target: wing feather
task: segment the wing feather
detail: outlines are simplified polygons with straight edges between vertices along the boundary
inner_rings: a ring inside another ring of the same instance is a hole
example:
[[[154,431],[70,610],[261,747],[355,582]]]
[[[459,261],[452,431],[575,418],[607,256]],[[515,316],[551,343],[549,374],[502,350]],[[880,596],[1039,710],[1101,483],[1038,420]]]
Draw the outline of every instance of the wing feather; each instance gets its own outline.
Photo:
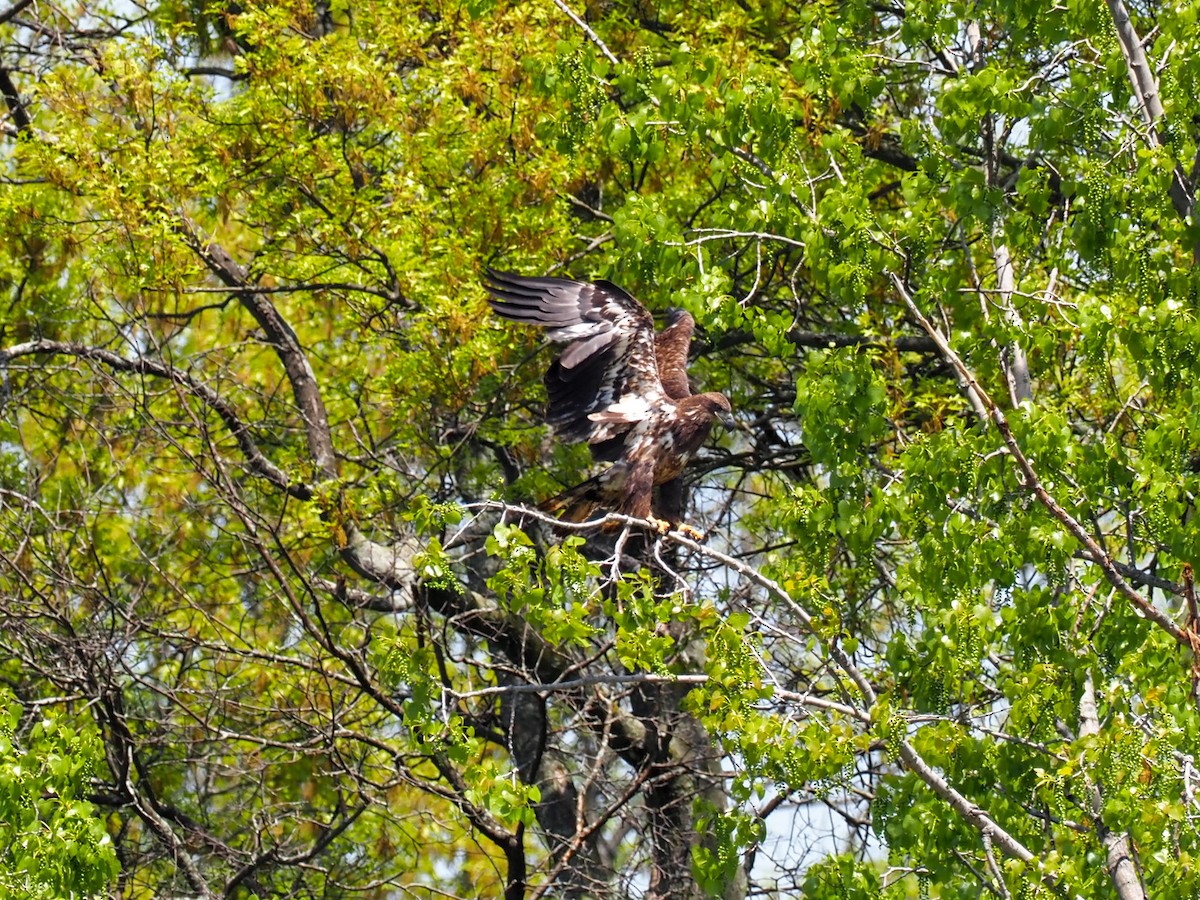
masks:
[[[658,373],[665,392],[671,399],[676,400],[690,396],[692,392],[688,378],[687,367],[691,338],[695,328],[695,319],[684,310],[673,310],[669,317],[667,327],[656,336],[655,347]]]
[[[489,270],[485,284],[491,296],[489,303],[498,315],[519,322],[546,327],[549,340],[568,345],[545,375],[548,398],[547,421],[565,438],[606,444],[641,421],[630,414],[637,410],[643,419],[662,403],[670,403],[660,376],[652,316],[640,302],[609,281],[590,283],[551,277],[532,278]],[[615,413],[602,415],[615,406]]]
[[[614,343],[616,336],[613,331],[604,331],[593,336],[580,339],[570,344],[560,357],[559,362],[564,369],[575,369],[583,362],[596,356]]]

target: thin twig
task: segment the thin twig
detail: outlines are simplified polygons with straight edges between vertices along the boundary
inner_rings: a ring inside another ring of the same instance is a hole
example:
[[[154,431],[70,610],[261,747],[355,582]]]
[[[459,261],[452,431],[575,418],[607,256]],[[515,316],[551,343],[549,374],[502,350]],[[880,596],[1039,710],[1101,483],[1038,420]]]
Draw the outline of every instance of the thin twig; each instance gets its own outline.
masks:
[[[988,837],[1007,856],[1026,862],[1035,862],[1034,854],[978,805],[955,788],[922,757],[909,740],[900,739],[899,753],[906,766],[970,825]],[[721,564],[762,588],[793,611],[807,632],[817,634],[811,615],[783,586],[744,562],[691,539],[676,531],[671,531],[664,537]],[[569,530],[587,530],[611,521],[630,526],[653,531],[653,522],[611,512],[602,519],[581,523],[564,522],[538,510],[515,507],[496,501],[468,504],[469,509],[490,509],[510,511]],[[836,640],[827,641],[827,651],[834,663],[856,686],[861,696],[862,710],[850,712],[856,719],[869,721],[877,700],[877,694],[867,678]],[[1043,873],[1040,881],[1055,890],[1060,880],[1052,873]]]
[[[573,11],[561,0],[553,0],[555,5],[576,24],[614,66],[619,65],[619,60],[609,49],[592,28],[579,16]]]

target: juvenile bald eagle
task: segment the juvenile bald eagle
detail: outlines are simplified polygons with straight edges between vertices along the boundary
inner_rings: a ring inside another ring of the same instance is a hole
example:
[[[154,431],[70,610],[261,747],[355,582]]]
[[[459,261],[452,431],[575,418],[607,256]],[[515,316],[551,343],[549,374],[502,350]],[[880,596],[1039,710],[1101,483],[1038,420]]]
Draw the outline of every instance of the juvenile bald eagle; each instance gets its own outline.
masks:
[[[596,460],[613,463],[605,471],[561,495],[551,507],[578,522],[600,507],[650,521],[664,533],[682,517],[679,480],[687,461],[709,435],[715,418],[732,426],[730,401],[720,392],[692,395],[686,371],[688,351],[695,322],[688,312],[674,311],[663,331],[656,335],[652,314],[630,294],[608,281],[589,283],[553,277],[531,278],[488,270],[485,284],[493,311],[509,320],[544,327],[550,340],[567,345],[544,376],[549,401],[545,420],[567,441],[587,441]],[[660,489],[659,509],[653,508],[655,487]]]

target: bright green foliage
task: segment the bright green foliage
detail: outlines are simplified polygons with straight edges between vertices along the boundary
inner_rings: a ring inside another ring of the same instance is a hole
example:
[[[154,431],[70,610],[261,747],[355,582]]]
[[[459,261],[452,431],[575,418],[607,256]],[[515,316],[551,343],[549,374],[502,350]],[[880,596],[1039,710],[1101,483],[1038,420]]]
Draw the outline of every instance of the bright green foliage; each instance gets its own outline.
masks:
[[[96,806],[88,800],[101,751],[95,738],[51,717],[22,723],[22,706],[9,698],[0,731],[0,841],[5,849],[0,864],[0,892],[5,896],[32,898],[101,897],[119,867],[114,846]]]
[[[1193,204],[1200,115],[1200,3],[1133,7],[1127,33],[1118,0],[868,3],[568,3],[585,28],[552,2],[167,2],[0,10],[0,142],[0,669],[28,710],[3,739],[6,892],[48,896],[544,896],[1069,897],[1200,896],[1200,787],[1192,579],[1200,471],[1200,234]],[[697,318],[693,383],[729,394],[741,428],[716,433],[689,473],[689,520],[709,532],[703,548],[629,531],[557,527],[534,507],[590,473],[588,450],[553,439],[543,422],[537,335],[489,316],[479,280],[484,267],[615,280],[658,313],[679,306]],[[1108,869],[1115,840],[1133,872]]]

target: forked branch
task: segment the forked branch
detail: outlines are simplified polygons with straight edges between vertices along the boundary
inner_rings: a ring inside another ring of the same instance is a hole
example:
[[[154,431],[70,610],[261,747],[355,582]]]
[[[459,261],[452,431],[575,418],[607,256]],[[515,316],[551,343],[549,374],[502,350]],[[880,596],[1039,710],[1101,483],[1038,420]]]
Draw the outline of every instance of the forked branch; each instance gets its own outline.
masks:
[[[899,753],[906,766],[971,826],[1007,856],[1038,867],[1036,857],[1021,841],[1004,828],[984,809],[960,792],[927,762],[908,739],[899,741]],[[814,634],[812,615],[783,586],[743,561],[691,539],[675,530],[661,538],[680,545],[737,573],[762,589],[793,612],[805,630]],[[871,723],[878,697],[868,678],[836,641],[826,641],[826,651],[837,667],[857,688],[861,698],[860,703],[849,710],[850,715],[865,724]],[[601,522],[566,523],[538,510],[492,502],[471,504],[472,509],[494,509],[576,530],[596,527]],[[606,519],[653,531],[651,523],[611,512]],[[1051,873],[1042,873],[1038,879],[1048,887],[1058,888],[1059,880]]]

